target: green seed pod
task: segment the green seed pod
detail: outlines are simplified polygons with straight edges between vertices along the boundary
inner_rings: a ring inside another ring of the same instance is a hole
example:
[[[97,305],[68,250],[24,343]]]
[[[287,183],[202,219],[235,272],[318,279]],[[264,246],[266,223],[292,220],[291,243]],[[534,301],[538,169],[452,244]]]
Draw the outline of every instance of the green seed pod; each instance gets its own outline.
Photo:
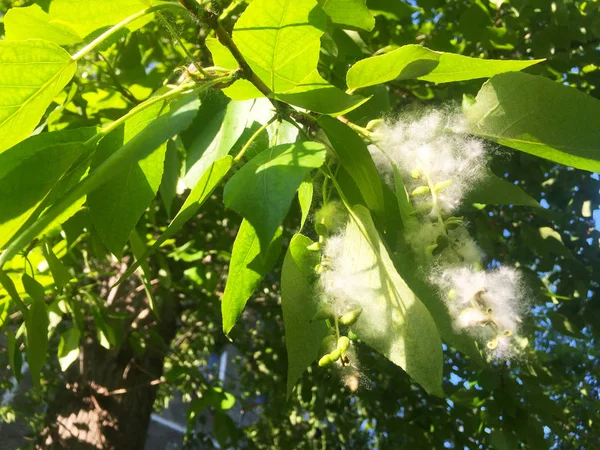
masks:
[[[444,189],[449,186],[453,183],[453,180],[447,180],[447,181],[436,183],[433,187],[434,192],[438,192]]]
[[[328,353],[327,355],[325,355],[319,359],[318,364],[320,367],[324,367],[334,362],[334,359],[333,361]]]
[[[411,177],[414,179],[420,179],[421,177],[421,173],[418,169],[414,169],[411,173]]]
[[[342,336],[338,339],[337,344],[337,350],[341,352],[341,354],[344,354],[348,349],[350,345],[350,340],[347,336]]]
[[[333,335],[329,335],[322,339],[319,350],[319,355],[322,356],[331,352],[333,350],[332,349],[336,348],[336,337]]]
[[[359,339],[357,335],[353,332],[351,331],[353,330],[348,330],[348,337],[351,341],[355,341]]]
[[[498,341],[498,337],[495,337],[487,343],[487,345],[488,349],[493,350],[497,348],[499,342]]]
[[[317,223],[315,226],[315,231],[319,236],[328,237],[329,234],[328,231],[327,227],[323,224],[321,223]]]
[[[319,275],[321,275],[325,270],[325,266],[322,264],[317,264],[314,269],[316,274]]]
[[[321,251],[322,247],[321,243],[320,242],[316,242],[307,247],[307,250],[316,252]]]
[[[342,315],[339,321],[342,325],[349,326],[355,324],[362,312],[362,308],[358,308],[360,309],[353,310]]]
[[[504,329],[503,335],[507,337],[513,336],[512,335],[512,331],[507,329],[505,331]]]
[[[316,321],[322,320],[333,319],[334,317],[334,312],[332,308],[328,305],[325,305],[320,308],[311,319],[311,322]]]
[[[342,355],[342,353],[338,348],[327,355],[331,359],[332,363],[333,361],[337,361]]]
[[[420,186],[413,190],[411,193],[412,196],[416,196],[428,194],[430,192],[430,188],[427,186]]]

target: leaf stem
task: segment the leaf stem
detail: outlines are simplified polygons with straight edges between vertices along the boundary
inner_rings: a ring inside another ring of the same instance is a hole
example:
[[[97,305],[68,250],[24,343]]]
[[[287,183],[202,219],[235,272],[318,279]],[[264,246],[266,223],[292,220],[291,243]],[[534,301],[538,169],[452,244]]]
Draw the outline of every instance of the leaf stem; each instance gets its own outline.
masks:
[[[275,115],[266,123],[259,128],[248,140],[234,159],[234,164],[241,160],[244,155],[253,143],[264,130],[276,120],[277,115]]]
[[[78,61],[94,50],[107,39],[136,20],[155,11],[170,8],[176,8],[180,9],[184,7],[178,3],[171,2],[167,3],[162,3],[152,6],[132,15],[115,25],[88,44],[71,57],[73,61]]]

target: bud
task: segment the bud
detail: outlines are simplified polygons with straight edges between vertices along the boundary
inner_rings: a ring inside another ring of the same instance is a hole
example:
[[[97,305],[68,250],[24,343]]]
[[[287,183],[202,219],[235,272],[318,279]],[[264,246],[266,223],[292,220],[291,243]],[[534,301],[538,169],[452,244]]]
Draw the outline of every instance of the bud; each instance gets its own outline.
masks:
[[[320,367],[324,367],[334,362],[334,359],[333,361],[328,353],[327,355],[325,355],[319,359],[318,364]]]
[[[344,336],[342,336],[338,339],[337,344],[337,350],[341,352],[341,354],[344,354],[348,349],[350,345],[350,341],[348,337]]]
[[[436,183],[433,188],[434,192],[436,192],[436,193],[444,189],[449,186],[453,183],[453,180],[446,180],[448,181],[444,181]]]
[[[349,326],[351,326],[355,324],[362,312],[362,308],[359,308],[346,313],[342,315],[339,321],[342,325]]]
[[[429,186],[420,186],[416,188],[411,192],[411,193],[412,196],[416,196],[423,195],[430,193],[430,189]]]

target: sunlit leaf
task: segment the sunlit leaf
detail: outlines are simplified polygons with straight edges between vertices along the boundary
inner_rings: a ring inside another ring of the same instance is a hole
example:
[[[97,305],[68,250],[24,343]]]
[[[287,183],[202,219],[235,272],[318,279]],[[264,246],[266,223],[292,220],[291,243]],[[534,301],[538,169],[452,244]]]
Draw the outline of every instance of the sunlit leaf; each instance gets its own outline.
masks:
[[[23,41],[0,41],[0,153],[11,147],[29,136],[40,120],[55,96],[63,89],[73,76],[76,68],[76,64],[67,52],[54,43],[38,40],[27,40]]]
[[[475,102],[467,111],[471,132],[510,147],[566,165],[595,172],[600,171],[600,129],[597,125],[597,117],[600,117],[600,101],[575,89],[542,77],[519,73],[508,73],[493,77],[482,88],[478,94]]]

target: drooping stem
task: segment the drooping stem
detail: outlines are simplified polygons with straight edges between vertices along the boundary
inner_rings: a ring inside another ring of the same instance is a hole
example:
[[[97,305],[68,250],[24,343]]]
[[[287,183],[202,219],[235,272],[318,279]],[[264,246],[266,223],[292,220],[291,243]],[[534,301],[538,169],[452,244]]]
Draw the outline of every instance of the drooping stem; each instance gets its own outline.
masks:
[[[122,21],[115,25],[88,44],[72,56],[72,61],[78,61],[94,50],[107,39],[133,22],[151,13],[162,9],[173,8],[182,9],[183,7],[178,3],[168,2],[170,3],[161,3],[150,7],[128,17]]]

